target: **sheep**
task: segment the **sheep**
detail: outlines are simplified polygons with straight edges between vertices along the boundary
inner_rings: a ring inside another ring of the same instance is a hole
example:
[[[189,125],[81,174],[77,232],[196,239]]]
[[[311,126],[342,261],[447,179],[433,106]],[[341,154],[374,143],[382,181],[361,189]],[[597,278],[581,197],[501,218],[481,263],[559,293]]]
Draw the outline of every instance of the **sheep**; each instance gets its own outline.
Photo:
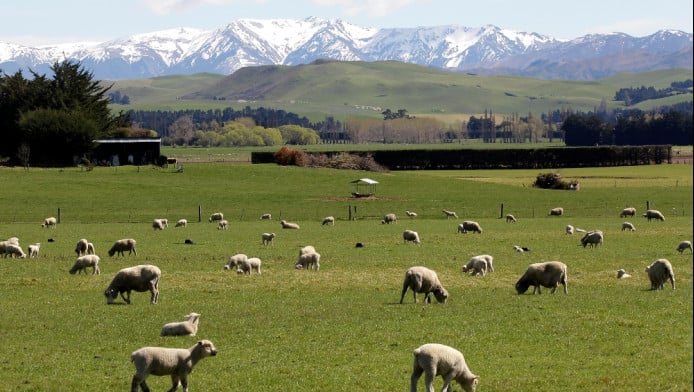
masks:
[[[464,222],[458,225],[457,232],[460,233],[466,233],[469,231],[476,232],[480,234],[481,234],[483,230],[482,229],[479,223],[474,221],[464,221]]]
[[[303,255],[301,254],[315,253],[316,251],[316,250],[313,246],[309,245],[306,246],[302,247],[301,247],[299,251],[299,256]]]
[[[534,286],[533,293],[541,294],[541,286],[551,288],[551,293],[555,292],[559,284],[563,286],[565,294],[568,294],[567,282],[568,278],[567,267],[564,263],[557,261],[550,261],[531,264],[515,285],[516,290],[519,295],[525,293],[531,285]]]
[[[281,220],[280,223],[282,228],[285,229],[300,229],[300,226],[296,223],[290,222],[284,221],[286,220]]]
[[[458,216],[456,213],[456,212],[443,209],[442,212],[445,214],[446,218],[446,219],[455,218],[456,218],[457,220]]]
[[[592,248],[603,244],[603,232],[599,230],[594,230],[586,233],[581,239],[581,243],[585,249],[588,244]]]
[[[319,271],[320,267],[320,259],[321,255],[314,250],[313,252],[308,252],[300,254],[295,265],[295,269],[307,269],[305,270],[315,269],[315,271]]]
[[[131,353],[131,362],[134,364],[136,371],[132,379],[131,388],[131,392],[138,392],[139,387],[145,392],[150,390],[145,381],[150,374],[158,376],[171,375],[172,387],[169,391],[172,392],[178,389],[179,383],[182,387],[184,392],[188,392],[188,376],[199,361],[204,358],[217,355],[217,350],[212,342],[208,340],[200,340],[193,346],[187,349],[156,347],[143,347]]]
[[[3,252],[5,258],[10,257],[22,258],[26,258],[26,255],[20,246],[16,244],[12,243],[5,243],[4,247]]]
[[[43,223],[41,226],[41,227],[48,228],[55,228],[57,224],[57,219],[54,217],[47,217],[49,218],[45,218]]]
[[[152,228],[155,230],[162,230],[166,227],[162,219],[154,219],[152,223]]]
[[[220,221],[224,219],[224,214],[221,212],[217,212],[212,214],[211,214],[208,220],[211,223],[215,221]]]
[[[87,254],[88,245],[89,241],[83,238],[76,243],[75,251],[77,255],[78,256],[82,256]]]
[[[199,322],[200,314],[193,312],[189,314],[184,316],[185,321],[179,322],[173,322],[165,324],[161,329],[160,336],[194,336],[197,334]]]
[[[176,229],[178,227],[187,227],[188,222],[187,219],[179,219],[175,225]]]
[[[621,231],[635,231],[635,228],[633,224],[629,222],[623,222],[622,224]]]
[[[514,245],[513,248],[513,250],[519,253],[529,252],[532,250],[528,247],[521,247],[517,245]]]
[[[88,241],[87,246],[86,254],[95,254],[95,248],[93,243]]]
[[[424,302],[427,303],[431,302],[430,294],[433,293],[436,299],[440,303],[446,303],[448,296],[448,292],[442,285],[439,280],[435,271],[422,266],[415,266],[410,268],[406,271],[405,278],[403,282],[400,304],[402,304],[408,288],[413,291],[414,301],[417,304],[417,293],[425,293]]]
[[[620,214],[620,218],[624,218],[628,216],[630,216],[632,217],[636,215],[636,209],[632,207],[628,207],[623,209]]]
[[[403,233],[403,239],[405,244],[409,241],[413,242],[415,244],[420,244],[420,239],[418,233],[415,231],[409,230],[405,230]]]
[[[38,257],[41,243],[36,243],[28,246],[29,256],[31,258],[36,258]]]
[[[270,220],[272,219],[272,215],[270,213],[266,213],[262,215],[261,215],[260,219],[263,220]]]
[[[617,279],[622,279],[631,278],[631,275],[627,273],[626,272],[624,269],[620,269],[618,270],[617,271]]]
[[[452,347],[436,343],[428,343],[416,348],[413,352],[414,360],[410,383],[410,392],[416,392],[418,381],[422,374],[425,373],[425,387],[428,392],[434,392],[434,379],[437,375],[441,375],[444,380],[442,392],[452,391],[451,384],[454,380],[467,392],[474,392],[479,384],[479,376],[472,373],[467,365],[462,353]]]
[[[248,259],[248,255],[239,253],[230,257],[228,261],[224,266],[225,271],[226,270],[230,270],[234,267],[238,267],[241,263],[242,262]]]
[[[660,290],[664,289],[664,283],[668,280],[670,280],[673,291],[675,288],[675,275],[671,263],[666,259],[658,259],[644,269],[648,275],[651,285],[651,290]]]
[[[237,273],[242,274],[251,274],[254,269],[258,274],[261,274],[261,260],[256,257],[251,257],[253,258],[248,258],[240,262],[237,269]]]
[[[137,256],[136,245],[136,241],[133,239],[122,239],[114,242],[114,243],[108,252],[108,255],[112,257],[115,253],[121,256],[124,256],[124,252],[127,251],[131,254]]]
[[[554,208],[549,211],[548,215],[553,216],[562,216],[564,213],[564,211],[562,207],[556,207],[558,208]]]
[[[83,271],[87,274],[87,268],[90,267],[92,268],[92,275],[100,275],[100,270],[98,265],[100,261],[99,256],[91,254],[79,256],[69,271],[70,274],[80,273]]]
[[[462,271],[465,273],[472,271],[471,275],[474,276],[478,274],[485,276],[487,272],[494,272],[493,263],[493,257],[490,255],[477,255],[479,256],[474,256],[462,267]]]
[[[262,245],[271,245],[274,238],[275,238],[276,234],[274,233],[262,233],[261,237],[262,239]]]
[[[688,250],[689,248],[690,252],[694,253],[693,250],[692,242],[690,241],[683,241],[679,243],[676,249],[679,253],[683,253],[687,248]]]
[[[217,229],[220,230],[227,230],[228,228],[228,221],[224,219],[222,221],[221,219],[218,223]]]
[[[517,219],[511,214],[507,214],[506,217],[506,223],[513,223],[517,222]]]
[[[568,225],[565,227],[565,231],[567,235],[573,235],[575,230],[574,226],[570,225]]]
[[[388,224],[397,223],[397,218],[396,214],[392,213],[389,213],[384,216],[381,222],[383,224]]]
[[[417,217],[417,213],[416,212],[408,211],[406,210],[405,212],[408,217],[413,218]]]
[[[649,222],[653,219],[664,221],[665,219],[664,215],[659,211],[657,210],[647,210],[642,216],[646,218]]]
[[[158,284],[161,277],[161,271],[157,266],[151,265],[138,265],[132,267],[124,268],[118,271],[105,291],[104,294],[107,300],[107,304],[113,304],[115,299],[120,295],[127,304],[131,304],[130,296],[132,291],[141,292],[150,291],[151,295],[150,303],[156,305],[159,293]],[[127,298],[124,294],[127,294]]]
[[[322,225],[330,225],[334,226],[335,222],[335,218],[332,216],[327,216],[322,219]]]

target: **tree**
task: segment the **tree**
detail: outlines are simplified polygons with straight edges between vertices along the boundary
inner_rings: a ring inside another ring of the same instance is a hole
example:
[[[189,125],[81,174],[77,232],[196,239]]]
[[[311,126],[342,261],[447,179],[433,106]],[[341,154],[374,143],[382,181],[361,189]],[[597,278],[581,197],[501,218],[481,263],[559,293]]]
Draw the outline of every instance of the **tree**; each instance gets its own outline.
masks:
[[[172,140],[173,144],[177,144],[182,145],[188,144],[193,137],[195,132],[194,125],[191,116],[182,116],[175,120],[174,123],[169,126],[168,131],[169,136]]]

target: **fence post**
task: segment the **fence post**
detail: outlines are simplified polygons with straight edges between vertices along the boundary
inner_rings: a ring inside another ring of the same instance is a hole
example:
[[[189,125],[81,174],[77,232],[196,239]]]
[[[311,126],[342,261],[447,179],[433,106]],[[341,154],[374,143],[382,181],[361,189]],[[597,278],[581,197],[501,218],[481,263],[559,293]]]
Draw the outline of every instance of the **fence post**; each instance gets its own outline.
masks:
[[[502,202],[500,205],[500,215],[499,217],[500,219],[503,218],[504,214],[504,205]]]
[[[61,209],[59,206],[58,210],[57,215],[58,213],[57,218],[57,223],[61,223]]]
[[[202,217],[201,207],[199,204],[198,209],[198,222],[201,222],[202,220],[201,216]]]
[[[650,210],[650,203],[647,199],[646,204],[646,209],[649,210]]]
[[[352,212],[351,205],[348,205],[348,220],[351,221],[352,219]]]

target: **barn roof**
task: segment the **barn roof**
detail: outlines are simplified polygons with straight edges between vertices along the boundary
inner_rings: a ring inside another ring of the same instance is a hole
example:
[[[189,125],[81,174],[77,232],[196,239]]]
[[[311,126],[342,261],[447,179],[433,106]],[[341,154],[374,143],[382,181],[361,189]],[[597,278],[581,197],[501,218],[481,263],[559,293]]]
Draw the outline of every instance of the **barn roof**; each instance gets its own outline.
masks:
[[[356,184],[367,184],[371,185],[378,184],[378,182],[374,180],[367,178],[363,178],[352,181],[351,182],[351,183]]]

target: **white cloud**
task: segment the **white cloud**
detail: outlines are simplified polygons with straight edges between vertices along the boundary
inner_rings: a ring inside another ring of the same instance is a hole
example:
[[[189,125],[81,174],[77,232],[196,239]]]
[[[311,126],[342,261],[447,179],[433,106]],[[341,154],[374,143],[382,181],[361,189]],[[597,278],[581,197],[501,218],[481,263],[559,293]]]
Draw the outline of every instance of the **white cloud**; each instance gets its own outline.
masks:
[[[204,6],[222,6],[242,2],[238,0],[144,0],[145,5],[154,13],[160,15],[165,15],[187,11],[196,8]]]
[[[328,7],[337,7],[341,9],[343,14],[348,16],[363,15],[367,15],[373,17],[385,16],[396,12],[414,2],[416,0],[312,0],[313,3],[319,6]]]

